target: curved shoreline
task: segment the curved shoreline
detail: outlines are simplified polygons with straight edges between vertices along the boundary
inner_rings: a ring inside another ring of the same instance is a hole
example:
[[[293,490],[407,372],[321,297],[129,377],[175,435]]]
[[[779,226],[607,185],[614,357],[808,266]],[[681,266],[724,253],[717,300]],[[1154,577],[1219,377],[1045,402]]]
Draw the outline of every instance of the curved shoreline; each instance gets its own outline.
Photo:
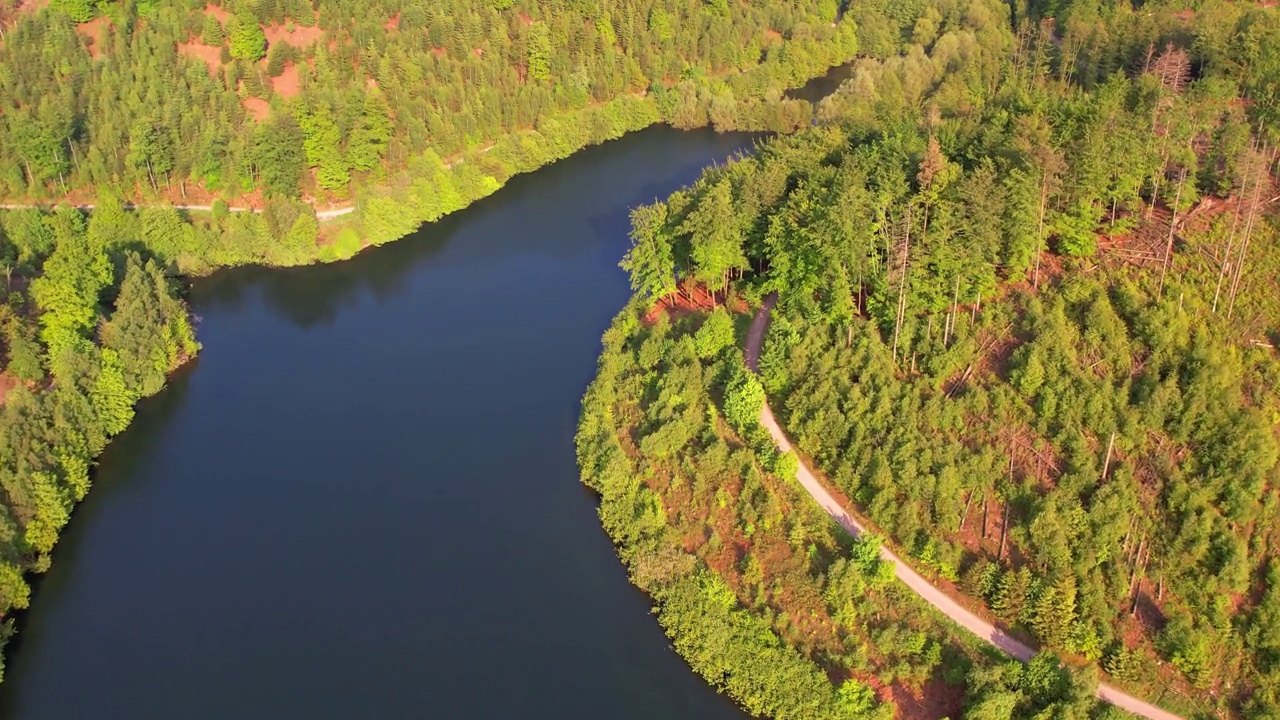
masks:
[[[886,546],[880,545],[880,556],[893,565],[896,577],[923,600],[966,630],[1005,653],[1024,662],[1033,658],[1037,650],[974,614],[915,571]],[[866,528],[831,495],[801,459],[798,464],[797,480],[818,506],[852,536],[859,537],[866,533]],[[1099,683],[1095,693],[1097,699],[1149,720],[1183,720],[1181,717],[1105,683]],[[766,298],[752,320],[748,334],[744,354],[748,369],[756,373],[763,339],[778,295],[774,292]],[[767,430],[780,452],[792,451],[792,445],[777,421],[766,399],[760,418],[761,425]]]

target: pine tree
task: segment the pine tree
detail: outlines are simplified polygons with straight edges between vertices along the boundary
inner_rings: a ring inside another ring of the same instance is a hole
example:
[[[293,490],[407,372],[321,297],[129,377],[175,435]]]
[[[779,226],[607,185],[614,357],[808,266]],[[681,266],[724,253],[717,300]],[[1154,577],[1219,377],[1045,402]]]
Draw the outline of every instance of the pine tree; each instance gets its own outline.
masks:
[[[220,47],[226,39],[224,29],[220,21],[214,15],[206,15],[204,21],[201,39],[204,44],[215,47]]]
[[[229,37],[230,54],[232,58],[255,62],[263,57],[266,51],[266,37],[256,17],[246,13],[238,13],[231,19],[228,33]]]

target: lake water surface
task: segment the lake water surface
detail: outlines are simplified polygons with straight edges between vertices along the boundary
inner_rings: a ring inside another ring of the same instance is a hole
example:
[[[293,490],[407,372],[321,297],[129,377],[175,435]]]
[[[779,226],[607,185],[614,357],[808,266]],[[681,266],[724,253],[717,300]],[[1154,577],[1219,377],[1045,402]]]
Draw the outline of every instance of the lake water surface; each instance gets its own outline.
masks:
[[[625,274],[616,266],[627,245],[628,208],[662,197],[752,142],[749,137],[654,128],[580,154],[511,183],[495,196],[404,239],[341,264],[286,270],[239,269],[196,282],[191,295],[204,351],[157,397],[143,404],[134,425],[104,454],[93,491],[75,515],[22,625],[0,693],[3,720],[155,719],[529,718],[742,720],[742,712],[714,692],[671,650],[643,595],[633,589],[597,521],[595,498],[579,484],[572,441],[582,393],[593,375],[602,331],[630,294]]]

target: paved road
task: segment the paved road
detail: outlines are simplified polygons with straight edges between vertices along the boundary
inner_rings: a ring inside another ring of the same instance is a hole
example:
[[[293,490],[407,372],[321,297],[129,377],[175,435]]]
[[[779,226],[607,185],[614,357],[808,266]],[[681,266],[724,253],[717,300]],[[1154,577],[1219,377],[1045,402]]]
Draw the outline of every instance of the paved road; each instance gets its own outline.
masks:
[[[880,555],[894,565],[896,577],[924,600],[970,632],[1014,658],[1027,662],[1037,651],[974,614],[958,603],[912,569],[885,546],[881,546]],[[866,533],[865,527],[846,510],[816,478],[802,461],[796,477],[802,486],[824,511],[852,535],[856,537]],[[1182,720],[1180,717],[1106,684],[1100,684],[1096,693],[1097,697],[1126,711],[1153,720]],[[746,362],[752,371],[756,371],[763,339],[777,297],[774,293],[768,297],[754,318],[749,331],[745,353]],[[781,451],[790,451],[792,446],[767,404],[762,410],[761,421]]]

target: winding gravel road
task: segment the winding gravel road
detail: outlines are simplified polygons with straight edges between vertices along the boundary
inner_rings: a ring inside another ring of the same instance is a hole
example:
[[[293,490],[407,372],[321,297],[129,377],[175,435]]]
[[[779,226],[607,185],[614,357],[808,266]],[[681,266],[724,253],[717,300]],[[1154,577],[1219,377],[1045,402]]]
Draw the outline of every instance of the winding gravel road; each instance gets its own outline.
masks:
[[[1029,660],[1037,651],[966,609],[911,568],[886,547],[880,546],[881,557],[894,565],[896,577],[925,601],[970,632],[1009,655],[1023,661]],[[824,511],[855,538],[865,533],[865,527],[841,505],[816,478],[804,462],[800,462],[797,478],[802,486]],[[1153,720],[1183,720],[1178,716],[1104,683],[1097,686],[1096,697],[1133,714]],[[754,317],[748,335],[745,353],[746,363],[753,372],[757,371],[760,351],[772,310],[777,300],[776,294],[771,294]],[[766,402],[761,414],[761,423],[766,428],[781,451],[791,451],[792,446]]]

